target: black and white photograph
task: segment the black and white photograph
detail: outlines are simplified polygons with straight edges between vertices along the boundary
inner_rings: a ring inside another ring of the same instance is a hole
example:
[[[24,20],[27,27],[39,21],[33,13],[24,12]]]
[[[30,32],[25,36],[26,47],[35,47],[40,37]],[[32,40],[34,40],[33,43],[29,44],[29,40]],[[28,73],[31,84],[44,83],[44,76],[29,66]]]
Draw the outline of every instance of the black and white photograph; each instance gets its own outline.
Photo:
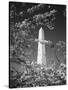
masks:
[[[9,4],[9,88],[19,88],[42,87],[46,87],[66,85],[66,80],[67,82],[66,75],[67,77],[66,72],[66,5],[60,4],[39,3],[27,2],[22,2],[10,1]]]

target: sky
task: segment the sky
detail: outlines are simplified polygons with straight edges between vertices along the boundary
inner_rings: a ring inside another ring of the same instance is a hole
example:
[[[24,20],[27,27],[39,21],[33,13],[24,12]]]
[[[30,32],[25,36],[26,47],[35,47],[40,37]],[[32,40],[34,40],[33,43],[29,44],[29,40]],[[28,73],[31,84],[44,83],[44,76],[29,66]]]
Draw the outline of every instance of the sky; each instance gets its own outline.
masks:
[[[66,41],[66,17],[64,15],[63,11],[64,7],[62,6],[55,6],[59,8],[57,8],[58,11],[56,17],[55,23],[55,27],[53,31],[48,30],[48,28],[43,28],[46,30],[45,33],[45,38],[48,40],[50,40],[54,42],[62,41]]]

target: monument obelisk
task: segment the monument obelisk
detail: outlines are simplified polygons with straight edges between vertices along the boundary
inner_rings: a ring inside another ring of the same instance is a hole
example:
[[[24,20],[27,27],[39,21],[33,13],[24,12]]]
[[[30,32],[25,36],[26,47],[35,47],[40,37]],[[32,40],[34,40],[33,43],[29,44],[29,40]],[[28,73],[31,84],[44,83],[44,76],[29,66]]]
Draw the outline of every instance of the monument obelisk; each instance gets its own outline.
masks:
[[[47,43],[51,44],[53,42],[45,40],[44,29],[43,31],[42,26],[39,31],[38,39],[35,39],[35,42],[38,42],[38,46],[37,59],[37,64],[44,65],[46,66],[46,44],[49,44]]]
[[[44,61],[44,64],[46,64],[46,50],[44,42],[45,37],[44,34],[44,29],[43,31],[42,26],[39,31],[38,42],[38,49],[37,60],[37,64],[41,64],[42,65]]]

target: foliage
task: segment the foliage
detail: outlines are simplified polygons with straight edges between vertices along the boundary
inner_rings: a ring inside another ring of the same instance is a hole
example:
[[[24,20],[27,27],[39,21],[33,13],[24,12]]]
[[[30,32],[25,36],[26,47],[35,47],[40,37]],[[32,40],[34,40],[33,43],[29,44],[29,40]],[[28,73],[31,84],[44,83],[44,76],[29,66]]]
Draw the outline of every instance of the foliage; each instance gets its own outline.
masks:
[[[23,87],[30,87],[45,86],[58,85],[62,85],[66,84],[66,68],[65,64],[62,64],[60,65],[58,70],[54,70],[51,68],[45,68],[41,66],[37,65],[33,66],[35,67],[31,66],[30,67],[32,68],[29,69],[28,67],[28,69],[26,72],[25,69],[23,73],[18,73],[13,76],[13,74],[11,79],[10,77],[10,88]]]

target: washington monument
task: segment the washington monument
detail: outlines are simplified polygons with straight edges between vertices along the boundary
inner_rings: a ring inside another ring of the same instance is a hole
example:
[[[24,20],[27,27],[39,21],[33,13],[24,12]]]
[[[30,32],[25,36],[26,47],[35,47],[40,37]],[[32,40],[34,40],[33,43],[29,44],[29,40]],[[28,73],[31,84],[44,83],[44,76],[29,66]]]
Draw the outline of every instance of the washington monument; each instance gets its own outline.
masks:
[[[45,40],[44,29],[43,31],[42,26],[39,31],[38,39],[35,39],[36,42],[38,42],[38,46],[37,59],[37,64],[43,65],[42,64],[46,65],[46,43],[50,43],[50,41]]]

